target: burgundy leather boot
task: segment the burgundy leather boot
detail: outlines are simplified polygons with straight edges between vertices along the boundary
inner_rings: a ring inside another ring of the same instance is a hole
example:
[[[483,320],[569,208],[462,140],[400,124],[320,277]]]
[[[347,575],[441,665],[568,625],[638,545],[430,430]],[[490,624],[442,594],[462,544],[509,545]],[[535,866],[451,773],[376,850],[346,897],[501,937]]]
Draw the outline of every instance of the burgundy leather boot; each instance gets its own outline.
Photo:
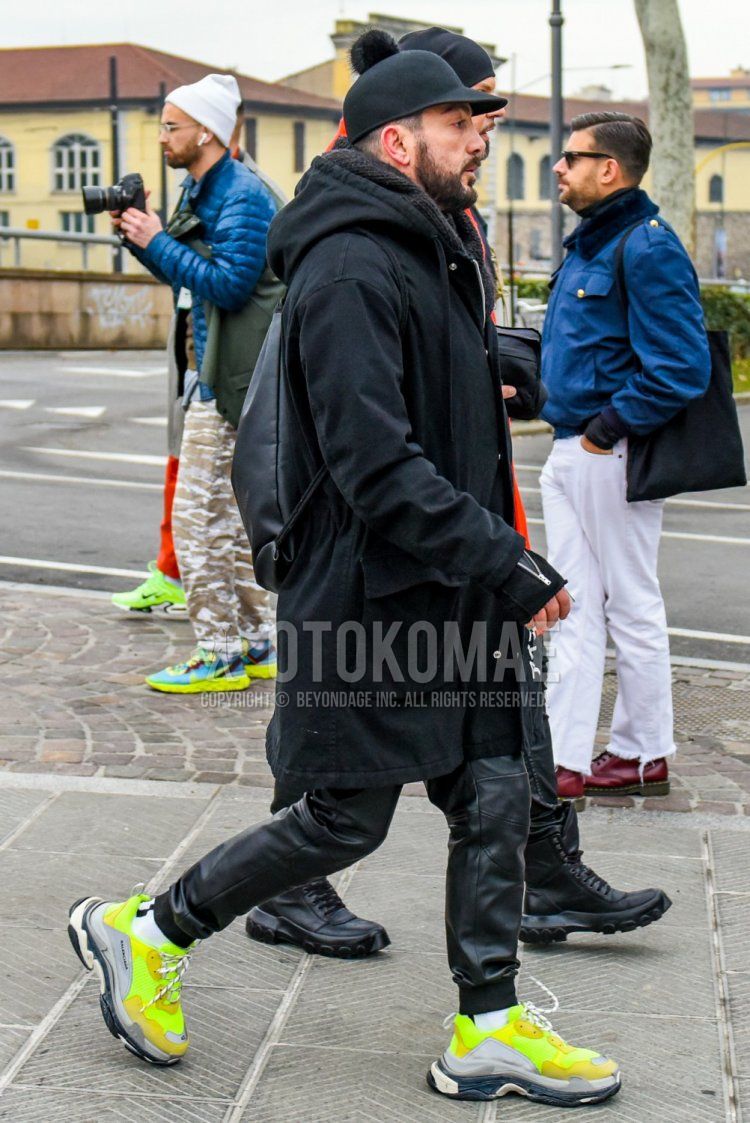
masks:
[[[584,794],[584,775],[559,765],[556,768],[557,789],[558,799],[567,800],[575,800],[583,798]]]

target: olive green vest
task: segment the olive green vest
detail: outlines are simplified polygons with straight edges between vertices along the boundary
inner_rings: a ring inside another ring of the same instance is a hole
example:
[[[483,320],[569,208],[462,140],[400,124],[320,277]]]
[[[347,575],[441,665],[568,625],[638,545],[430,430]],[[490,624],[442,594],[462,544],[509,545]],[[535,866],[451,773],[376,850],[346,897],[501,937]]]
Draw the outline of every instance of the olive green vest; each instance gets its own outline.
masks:
[[[236,428],[251,377],[275,308],[284,294],[285,288],[267,265],[248,301],[238,311],[226,311],[204,300],[207,334],[200,378],[215,394],[217,411]],[[170,220],[166,231],[203,257],[211,257],[211,248],[191,232],[200,225],[200,220],[186,204]],[[283,197],[270,190],[278,206],[283,205]]]

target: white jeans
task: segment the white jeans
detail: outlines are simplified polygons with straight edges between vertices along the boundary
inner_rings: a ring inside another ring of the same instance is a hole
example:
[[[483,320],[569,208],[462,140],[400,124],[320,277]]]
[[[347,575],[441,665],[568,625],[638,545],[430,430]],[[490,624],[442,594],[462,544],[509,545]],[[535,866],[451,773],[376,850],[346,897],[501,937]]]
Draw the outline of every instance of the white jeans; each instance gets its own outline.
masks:
[[[615,646],[618,691],[608,749],[621,757],[646,762],[674,753],[670,663],[665,609],[657,576],[657,561],[664,503],[647,501],[627,504],[625,495],[626,441],[619,441],[610,456],[590,453],[582,449],[579,436],[556,440],[540,477],[549,561],[568,581],[568,590],[574,599],[573,610],[552,636],[548,708],[556,763],[579,772],[589,773],[602,695],[607,629]]]

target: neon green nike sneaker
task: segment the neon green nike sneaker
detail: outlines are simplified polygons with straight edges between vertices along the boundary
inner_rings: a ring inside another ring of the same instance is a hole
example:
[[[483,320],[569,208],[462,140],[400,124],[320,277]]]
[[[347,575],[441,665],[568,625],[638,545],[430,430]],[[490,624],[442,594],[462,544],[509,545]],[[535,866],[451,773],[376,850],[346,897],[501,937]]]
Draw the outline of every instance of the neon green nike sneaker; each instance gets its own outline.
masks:
[[[531,1004],[513,1006],[508,1012],[508,1023],[500,1029],[488,1032],[478,1029],[471,1017],[457,1014],[453,1020],[454,1035],[441,1059],[433,1063],[427,1077],[428,1084],[436,1091],[453,1098],[487,1101],[515,1092],[535,1102],[562,1107],[598,1103],[616,1094],[620,1088],[620,1073],[616,1063],[590,1050],[570,1046],[554,1033],[548,1020]]]
[[[144,943],[132,934],[132,922],[140,904],[151,899],[142,893],[122,902],[106,902],[92,896],[75,903],[70,910],[68,932],[73,948],[87,970],[95,969],[99,978],[101,1011],[108,1028],[133,1053],[152,1064],[170,1065],[178,1062],[187,1050],[189,1042],[180,1001],[182,979],[190,961],[187,951],[168,941],[156,948]]]
[[[162,671],[149,676],[145,680],[146,684],[154,690],[170,693],[195,693],[244,690],[250,686],[250,679],[242,655],[238,654],[231,659],[225,660],[198,646],[186,662],[168,667]]]
[[[131,591],[113,594],[111,599],[113,604],[122,610],[149,613],[155,608],[159,608],[166,613],[183,615],[186,611],[186,599],[182,585],[169,580],[157,567],[155,561],[148,564],[150,575],[144,582]]]

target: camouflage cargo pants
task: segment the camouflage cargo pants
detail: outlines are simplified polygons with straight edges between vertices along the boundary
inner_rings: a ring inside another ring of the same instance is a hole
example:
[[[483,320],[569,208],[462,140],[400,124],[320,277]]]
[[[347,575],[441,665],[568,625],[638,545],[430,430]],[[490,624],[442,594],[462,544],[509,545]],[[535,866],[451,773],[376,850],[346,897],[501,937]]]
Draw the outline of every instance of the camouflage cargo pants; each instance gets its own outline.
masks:
[[[272,615],[267,593],[255,583],[251,553],[231,485],[230,472],[237,430],[219,416],[214,402],[193,401],[186,413],[172,518],[175,547],[187,600],[187,607],[198,645],[227,658],[240,651],[242,639],[258,639],[272,635]]]

